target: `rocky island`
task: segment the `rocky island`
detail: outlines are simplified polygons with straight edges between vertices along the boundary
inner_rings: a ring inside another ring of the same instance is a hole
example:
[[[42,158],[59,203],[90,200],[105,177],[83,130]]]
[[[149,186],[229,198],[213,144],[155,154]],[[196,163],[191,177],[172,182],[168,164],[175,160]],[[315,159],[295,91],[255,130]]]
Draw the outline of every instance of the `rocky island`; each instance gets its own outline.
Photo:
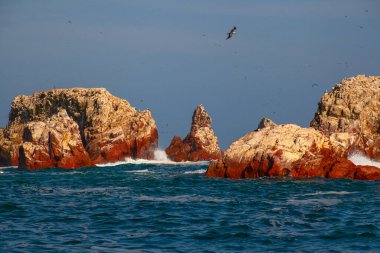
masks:
[[[8,125],[0,131],[0,166],[19,166],[20,168],[37,169],[53,167],[74,168],[89,166],[96,164],[121,160],[126,157],[151,159],[158,142],[157,126],[149,110],[139,112],[125,100],[113,96],[105,88],[73,88],[71,89],[59,89],[37,92],[30,96],[17,96],[12,102]]]
[[[321,99],[315,116],[308,129],[292,124],[276,125],[270,121],[261,122],[256,130],[249,133],[233,143],[224,153],[222,158],[211,162],[206,173],[207,177],[254,178],[265,176],[283,176],[299,178],[311,177],[346,178],[372,180],[380,180],[380,169],[372,166],[357,166],[347,159],[350,153],[359,151],[378,161],[380,160],[380,139],[379,130],[380,122],[379,118],[380,104],[380,77],[366,77],[361,75],[347,79],[334,86],[331,92],[326,92]]]
[[[195,110],[193,114],[191,127],[190,131],[183,141],[180,136],[174,136],[169,146],[165,150],[169,158],[174,161],[198,161],[216,159],[221,158],[222,152],[218,144],[218,140],[211,126],[212,121],[210,117],[203,106],[204,105],[199,105]]]
[[[246,178],[270,177],[274,176],[300,178],[316,177],[361,179],[366,180],[380,180],[380,169],[372,166],[355,165],[348,157],[354,152],[359,152],[376,161],[380,160],[380,77],[359,75],[342,81],[334,86],[331,91],[323,94],[314,117],[307,128],[291,124],[277,124],[268,118],[263,118],[256,129],[232,143],[225,153],[221,150],[211,125],[211,118],[202,105],[198,106],[193,113],[190,131],[184,139],[175,135],[165,151],[172,161],[191,161],[212,160],[206,172],[207,177]],[[59,89],[37,92],[29,96],[16,96],[12,103],[7,126],[0,130],[0,166],[15,166],[28,169],[38,169],[55,167],[66,168],[76,168],[123,160],[127,157],[134,158],[152,159],[158,144],[157,126],[149,110],[139,112],[125,100],[113,96],[105,88],[73,88],[71,89]]]

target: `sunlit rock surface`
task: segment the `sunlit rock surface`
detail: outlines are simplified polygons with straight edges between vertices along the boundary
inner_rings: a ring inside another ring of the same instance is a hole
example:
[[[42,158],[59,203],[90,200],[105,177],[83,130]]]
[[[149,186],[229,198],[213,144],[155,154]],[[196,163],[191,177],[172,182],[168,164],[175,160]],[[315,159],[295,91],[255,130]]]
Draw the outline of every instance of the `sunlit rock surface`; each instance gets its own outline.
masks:
[[[310,126],[321,131],[328,136],[334,142],[340,146],[340,150],[346,157],[348,153],[359,150],[371,158],[380,161],[380,76],[374,76],[365,77],[363,74],[358,76],[346,79],[335,85],[331,92],[326,92],[322,97],[319,103],[318,109],[313,120],[311,122]]]
[[[213,129],[211,127],[211,119],[210,117],[202,105],[199,105],[194,112],[192,119],[192,123],[190,132],[183,141],[179,136],[174,136],[169,146],[165,150],[169,158],[174,161],[199,161],[204,160],[217,159],[221,156],[222,152],[219,147],[217,138],[214,133]]]
[[[224,153],[223,157],[217,161],[212,161],[206,173],[208,177],[253,178],[268,176],[286,176],[298,178],[315,177],[360,179],[367,180],[380,180],[380,169],[372,166],[355,165],[346,158],[353,152],[360,151],[371,158],[380,161],[380,77],[367,77],[361,75],[344,80],[333,87],[332,92],[325,92],[322,98],[310,128],[303,128],[290,124],[278,126],[268,119],[262,119],[256,131],[249,133],[233,143]]]
[[[217,161],[212,161],[206,173],[207,177],[246,178],[271,177],[275,176],[299,178],[317,177],[338,178],[367,179],[380,179],[380,169],[369,166],[357,166],[337,153],[328,138],[320,132],[312,128],[304,128],[292,124],[271,126],[249,133],[233,143],[224,153],[223,157]]]
[[[11,165],[18,165],[23,168],[36,169],[50,167],[74,168],[92,165],[96,163],[113,162],[127,157],[153,159],[153,153],[157,146],[158,138],[156,124],[150,112],[146,111],[139,112],[125,100],[113,96],[105,88],[74,88],[72,89],[57,89],[34,93],[30,96],[17,96],[12,103],[8,125],[0,134],[0,165],[4,166]]]

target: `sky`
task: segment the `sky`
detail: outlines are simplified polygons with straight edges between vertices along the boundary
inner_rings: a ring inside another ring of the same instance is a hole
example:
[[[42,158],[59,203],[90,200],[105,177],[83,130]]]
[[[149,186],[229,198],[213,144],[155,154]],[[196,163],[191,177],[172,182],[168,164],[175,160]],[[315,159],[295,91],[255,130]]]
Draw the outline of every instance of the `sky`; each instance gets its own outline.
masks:
[[[53,88],[90,87],[104,87],[114,95],[127,100],[139,110],[149,109],[156,121],[159,132],[159,147],[166,148],[175,134],[184,137],[189,132],[192,113],[198,104],[203,104],[212,118],[212,126],[222,149],[226,148],[235,140],[255,129],[263,116],[281,124],[292,123],[307,127],[312,120],[322,93],[345,78],[360,74],[380,76],[380,0],[259,0],[253,1],[199,0],[189,1],[123,0],[0,0],[0,127],[6,127],[11,102],[15,96]],[[233,26],[237,26],[237,35],[226,41],[226,34]]]

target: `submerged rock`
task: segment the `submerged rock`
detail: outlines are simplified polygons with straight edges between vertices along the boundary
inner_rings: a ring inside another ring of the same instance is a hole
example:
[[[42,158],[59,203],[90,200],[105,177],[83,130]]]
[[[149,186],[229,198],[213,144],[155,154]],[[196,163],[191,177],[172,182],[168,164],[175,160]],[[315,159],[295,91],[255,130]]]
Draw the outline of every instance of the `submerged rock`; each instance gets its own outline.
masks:
[[[105,88],[74,88],[72,89],[59,89],[37,92],[30,96],[18,96],[14,99],[9,116],[9,123],[0,135],[0,165],[18,165],[23,168],[36,169],[50,167],[74,168],[93,165],[97,163],[111,162],[120,160],[126,157],[151,159],[158,140],[156,123],[148,110],[139,112],[125,100],[112,96]]]
[[[340,150],[345,156],[352,151],[358,150],[364,153],[371,158],[380,161],[380,101],[380,76],[373,76],[365,77],[363,74],[358,76],[346,79],[335,85],[331,92],[326,92],[322,97],[319,103],[318,109],[313,120],[311,121],[310,126],[321,131],[329,137],[332,141],[341,145]]]
[[[170,159],[176,161],[199,161],[204,160],[217,159],[221,156],[222,152],[219,147],[217,138],[214,133],[213,129],[211,127],[211,119],[210,117],[202,105],[199,105],[194,112],[192,119],[192,123],[190,132],[183,141],[179,136],[174,136],[169,146],[165,150],[169,158]]]

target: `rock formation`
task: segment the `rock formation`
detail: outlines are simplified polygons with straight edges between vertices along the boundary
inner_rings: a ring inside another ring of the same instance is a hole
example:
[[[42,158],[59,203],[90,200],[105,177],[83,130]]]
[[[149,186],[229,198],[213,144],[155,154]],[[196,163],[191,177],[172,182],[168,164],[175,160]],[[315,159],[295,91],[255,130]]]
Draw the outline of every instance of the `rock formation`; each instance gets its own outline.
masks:
[[[104,88],[87,89],[83,88],[74,88],[72,89],[57,89],[35,93],[31,96],[17,96],[12,103],[8,124],[6,128],[0,132],[0,166],[17,165],[23,168],[36,169],[50,167],[74,168],[93,165],[97,163],[110,162],[120,160],[126,157],[153,159],[153,152],[157,145],[158,138],[156,124],[149,111],[138,112],[127,101],[113,96]]]
[[[264,118],[261,119],[256,130],[259,130],[263,128],[272,126],[276,126],[276,123],[269,119],[264,117]]]
[[[356,166],[350,161],[341,156],[335,152],[335,147],[325,135],[318,131],[312,128],[304,128],[291,124],[286,125],[268,126],[253,132],[249,133],[233,143],[225,152],[222,158],[217,161],[212,161],[206,173],[207,177],[248,178],[256,178],[266,176],[270,177],[275,176],[281,176],[299,178],[317,177],[338,178],[369,179],[373,179],[380,180],[380,169],[369,166]]]
[[[217,138],[214,134],[214,132],[211,126],[211,119],[210,117],[202,105],[199,105],[194,112],[192,119],[192,123],[190,132],[183,141],[179,136],[174,136],[172,140],[170,145],[165,150],[169,158],[170,159],[176,161],[198,161],[203,160],[218,159],[222,153],[219,147]]]
[[[363,74],[358,76],[346,79],[333,87],[332,91],[323,95],[319,103],[318,109],[313,120],[311,122],[310,126],[321,131],[329,137],[332,141],[341,145],[340,149],[344,156],[355,150],[359,150],[368,156],[373,159],[380,161],[380,76],[373,76],[365,77]]]
[[[266,118],[261,121],[256,131],[251,132],[232,144],[220,160],[211,163],[206,173],[208,177],[254,178],[264,176],[288,176],[300,178],[307,177],[315,177],[365,179],[380,180],[380,169],[372,166],[358,166],[346,159],[352,151],[361,151],[371,158],[380,161],[380,77],[367,77],[360,75],[344,80],[333,87],[332,92],[326,92],[322,97],[317,111],[314,118],[310,124],[312,128],[302,128],[295,125],[285,125],[277,126]]]

